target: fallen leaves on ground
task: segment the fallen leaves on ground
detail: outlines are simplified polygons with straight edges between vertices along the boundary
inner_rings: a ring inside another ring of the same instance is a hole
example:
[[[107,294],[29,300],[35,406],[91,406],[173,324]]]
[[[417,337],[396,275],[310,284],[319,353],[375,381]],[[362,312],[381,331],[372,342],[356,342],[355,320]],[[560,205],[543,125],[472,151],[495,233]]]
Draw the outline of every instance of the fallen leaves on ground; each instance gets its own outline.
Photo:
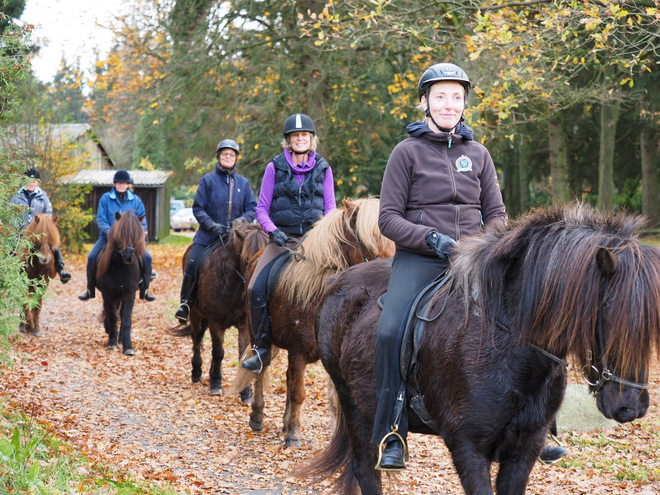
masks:
[[[205,374],[203,384],[193,385],[190,379],[191,339],[172,336],[167,330],[176,324],[173,314],[178,306],[181,258],[184,248],[150,245],[158,278],[151,284],[156,302],[136,301],[133,317],[133,342],[137,355],[130,357],[106,349],[106,337],[100,317],[102,304],[100,298],[81,303],[76,296],[84,291],[85,256],[68,256],[66,261],[74,279],[65,285],[53,280],[43,306],[41,338],[18,336],[13,351],[15,367],[0,377],[3,396],[51,428],[97,462],[112,464],[140,478],[171,484],[183,493],[256,494],[332,494],[329,483],[307,485],[307,481],[291,477],[291,472],[328,442],[331,431],[326,394],[326,376],[320,362],[310,366],[306,385],[307,399],[304,406],[304,442],[301,448],[284,449],[281,429],[285,398],[286,352],[282,352],[272,365],[273,388],[267,396],[264,430],[256,433],[248,427],[249,408],[233,396],[209,396],[208,387],[211,344],[207,337],[203,356]],[[657,406],[658,392],[657,381],[651,384],[652,406],[646,417],[631,424],[584,433],[572,432],[559,436],[570,452],[560,465],[537,465],[531,475],[528,494],[627,494],[652,495],[660,492],[660,467],[656,454],[660,416]],[[410,435],[411,462],[397,483],[385,481],[390,494],[463,494],[448,452],[441,440],[430,436]],[[238,366],[235,328],[226,333],[223,385],[228,388]],[[630,480],[620,466],[646,467],[649,476],[644,480]],[[652,376],[657,380],[660,370],[655,365]]]

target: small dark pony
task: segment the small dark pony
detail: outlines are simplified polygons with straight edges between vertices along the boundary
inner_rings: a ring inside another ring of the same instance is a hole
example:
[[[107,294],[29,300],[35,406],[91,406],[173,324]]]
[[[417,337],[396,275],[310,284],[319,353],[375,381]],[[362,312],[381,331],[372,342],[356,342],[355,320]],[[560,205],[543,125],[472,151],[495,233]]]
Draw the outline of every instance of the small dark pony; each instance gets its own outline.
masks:
[[[47,214],[37,214],[24,230],[23,237],[32,243],[32,248],[19,253],[24,264],[24,269],[30,281],[29,291],[36,299],[33,303],[24,306],[24,322],[19,323],[19,332],[30,334],[34,336],[40,336],[40,316],[43,291],[42,293],[39,287],[47,286],[49,281],[57,275],[54,258],[52,250],[60,247],[60,235],[56,225],[57,217],[54,218]]]
[[[99,255],[96,276],[96,285],[102,294],[104,313],[104,327],[108,337],[107,347],[111,349],[118,349],[118,342],[122,344],[123,355],[135,355],[131,339],[132,313],[135,300],[135,294],[138,290],[141,274],[140,266],[141,260],[146,252],[146,244],[145,233],[141,222],[143,217],[139,217],[130,212],[116,213],[116,221],[109,230],[107,234],[107,244]],[[120,322],[119,335],[117,331],[118,320]]]
[[[266,246],[268,237],[258,224],[238,223],[230,232],[226,240],[200,264],[197,279],[197,297],[191,309],[189,324],[182,328],[172,328],[174,334],[180,336],[191,336],[193,344],[192,369],[192,383],[201,382],[202,374],[202,342],[206,329],[209,328],[212,341],[212,360],[210,368],[210,395],[222,395],[222,371],[221,366],[224,355],[224,336],[227,329],[234,326],[239,330],[239,358],[247,347],[249,334],[245,299],[245,282],[244,273],[249,260]],[[252,395],[251,387],[240,391],[243,402],[249,402]],[[182,267],[184,273],[192,244],[183,256]]]
[[[408,407],[409,431],[441,436],[450,452],[466,495],[492,495],[491,462],[499,463],[496,484],[497,494],[524,495],[531,471],[544,444],[547,431],[562,402],[567,381],[566,356],[583,369],[601,414],[622,423],[644,416],[649,406],[648,379],[649,362],[660,341],[660,251],[638,242],[635,233],[642,221],[639,217],[603,214],[581,204],[532,211],[511,225],[462,240],[451,261],[448,283],[433,295],[423,315],[426,325],[411,380],[425,404],[430,419]],[[317,338],[323,364],[337,389],[342,414],[330,445],[297,474],[325,478],[342,469],[335,494],[381,494],[381,472],[375,470],[378,449],[370,443],[376,406],[374,366],[375,332],[381,312],[376,301],[385,290],[392,266],[385,260],[354,267],[339,275],[327,292],[317,318]]]
[[[341,208],[335,209],[315,224],[313,228],[304,236],[291,261],[284,269],[269,302],[273,346],[288,350],[287,389],[286,406],[283,421],[283,431],[285,435],[285,446],[301,446],[301,421],[302,407],[305,397],[305,371],[308,364],[318,361],[319,357],[314,334],[314,322],[318,304],[327,285],[328,278],[355,264],[393,256],[395,245],[381,234],[377,224],[380,201],[376,198],[361,198],[356,200],[344,199]],[[240,390],[253,380],[255,389],[249,424],[253,430],[259,431],[263,428],[264,390],[264,373],[256,374],[240,368],[231,389]],[[250,262],[247,272],[249,277],[256,265],[258,256]]]

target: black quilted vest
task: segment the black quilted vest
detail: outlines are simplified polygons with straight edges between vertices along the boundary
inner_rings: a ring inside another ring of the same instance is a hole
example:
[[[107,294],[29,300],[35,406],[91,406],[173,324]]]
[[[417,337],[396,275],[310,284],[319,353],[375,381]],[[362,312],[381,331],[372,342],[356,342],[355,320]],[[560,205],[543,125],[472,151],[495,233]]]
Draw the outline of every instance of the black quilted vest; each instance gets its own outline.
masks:
[[[317,154],[315,158],[315,165],[313,169],[306,173],[302,186],[297,181],[283,153],[272,159],[276,170],[273,198],[270,210],[270,218],[278,228],[287,234],[294,235],[302,235],[310,229],[313,223],[319,220],[323,215],[324,210],[323,191],[323,182],[325,178],[325,171],[329,166],[327,162],[321,155]]]

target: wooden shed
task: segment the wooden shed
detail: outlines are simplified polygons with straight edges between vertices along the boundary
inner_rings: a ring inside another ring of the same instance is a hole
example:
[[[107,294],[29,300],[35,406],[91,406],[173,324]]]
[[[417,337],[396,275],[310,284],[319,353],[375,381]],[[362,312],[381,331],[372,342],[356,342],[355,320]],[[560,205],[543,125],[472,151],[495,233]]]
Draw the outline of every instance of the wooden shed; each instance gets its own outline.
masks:
[[[148,234],[149,241],[157,241],[169,235],[169,193],[166,187],[166,183],[170,173],[166,171],[127,170],[133,180],[132,190],[138,195],[144,204],[147,216]],[[68,183],[93,185],[93,190],[86,196],[85,208],[91,208],[95,217],[99,200],[102,195],[112,189],[115,170],[83,170],[67,180]],[[99,232],[95,220],[88,225],[87,231],[94,242],[98,237]]]

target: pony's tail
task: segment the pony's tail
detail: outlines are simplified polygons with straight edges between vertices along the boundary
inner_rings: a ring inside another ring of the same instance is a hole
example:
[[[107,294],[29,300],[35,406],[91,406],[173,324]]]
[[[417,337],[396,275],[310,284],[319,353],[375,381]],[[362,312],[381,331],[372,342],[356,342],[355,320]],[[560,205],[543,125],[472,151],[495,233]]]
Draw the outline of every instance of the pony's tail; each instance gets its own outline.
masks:
[[[169,328],[169,334],[179,337],[188,337],[192,335],[192,326],[189,322],[188,324],[184,326],[178,325],[174,327]]]
[[[336,419],[335,428],[330,443],[321,451],[294,471],[293,476],[300,478],[311,478],[310,484],[330,478],[340,469],[342,474],[332,483],[333,493],[344,495],[358,495],[360,491],[350,460],[352,453],[352,448],[349,438],[344,415],[341,411]]]
[[[245,369],[239,366],[237,372],[228,390],[228,394],[238,394],[246,387],[252,384],[256,377],[254,372]],[[265,367],[261,374],[263,374],[262,381],[264,389],[266,392],[270,391],[270,372],[269,374],[270,365]],[[279,353],[279,348],[273,345],[271,348],[271,363]]]
[[[228,392],[230,394],[237,394],[251,384],[255,378],[255,373],[254,373],[239,366],[236,374],[232,382],[229,387]],[[268,368],[266,368],[262,373],[266,373]]]

